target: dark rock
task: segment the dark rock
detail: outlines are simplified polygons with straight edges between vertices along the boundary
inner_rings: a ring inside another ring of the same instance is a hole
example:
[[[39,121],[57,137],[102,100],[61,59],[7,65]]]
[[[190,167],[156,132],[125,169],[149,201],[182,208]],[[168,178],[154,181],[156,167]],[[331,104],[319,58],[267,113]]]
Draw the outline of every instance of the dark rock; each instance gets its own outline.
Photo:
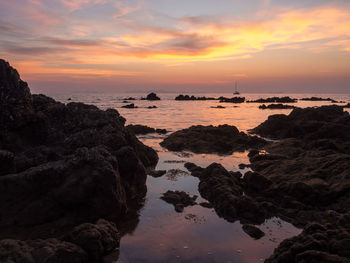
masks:
[[[350,108],[350,103],[347,104],[341,107],[346,108]]]
[[[213,106],[209,108],[217,108],[222,109],[226,108],[226,107],[219,105],[217,106]]]
[[[136,107],[134,103],[130,103],[132,104],[128,104],[121,107],[122,108],[130,108],[130,109],[134,108],[138,108],[137,105]]]
[[[80,225],[76,227],[68,234],[63,237],[63,240],[74,244],[82,248],[88,255],[90,259],[99,259],[106,255],[110,253],[114,250],[119,247],[119,243],[120,237],[116,226],[112,223],[102,219],[99,219],[96,224],[86,223]]]
[[[259,106],[259,109],[294,109],[295,107],[295,106],[280,104],[270,104],[266,106],[267,105],[263,104]]]
[[[230,154],[235,151],[243,151],[252,147],[257,148],[261,147],[265,144],[264,140],[254,136],[250,136],[242,132],[239,132],[235,126],[221,125],[216,127],[212,126],[202,126],[193,126],[187,129],[181,130],[171,134],[160,143],[161,146],[173,151],[178,151],[189,150],[196,153],[213,153]]]
[[[81,103],[71,102],[66,105],[44,95],[31,95],[27,84],[20,79],[17,71],[10,67],[8,63],[0,59],[0,84],[1,107],[5,106],[6,110],[0,109],[1,128],[0,133],[1,170],[0,185],[1,192],[0,213],[0,226],[23,225],[35,225],[70,218],[69,223],[95,220],[99,218],[112,218],[117,219],[127,211],[128,202],[144,196],[146,192],[146,167],[155,165],[158,160],[157,153],[149,147],[145,146],[131,133],[124,126],[125,120],[114,108],[103,111],[94,106]],[[10,166],[1,165],[5,161]]]
[[[146,108],[151,109],[157,108],[159,107],[152,105],[154,106],[149,106]]]
[[[86,253],[78,246],[74,244],[56,239],[52,238],[51,239],[41,240],[40,239],[36,240],[21,241],[17,240],[5,239],[0,241],[0,261],[8,263],[16,262],[27,263],[50,262],[64,263],[66,262],[79,263],[88,262],[88,257]]]
[[[213,208],[213,205],[208,202],[201,202],[199,205],[203,206],[201,207],[209,208]]]
[[[242,226],[242,228],[244,231],[246,233],[251,237],[255,239],[259,239],[263,237],[265,234],[265,233],[255,226],[253,225],[246,224]]]
[[[329,101],[333,103],[337,103],[337,101],[330,98],[313,97],[312,97],[308,98],[302,98],[299,100],[306,101]]]
[[[217,214],[230,222],[233,222],[240,219],[242,222],[259,223],[263,223],[265,218],[265,212],[251,199],[243,195],[243,188],[242,188],[240,176],[236,176],[229,172],[222,166],[220,164],[214,163],[204,169],[205,168],[196,167],[195,164],[190,163],[186,163],[186,167],[192,172],[192,175],[197,176],[200,180],[198,189],[202,197],[208,200],[213,206]]]
[[[150,171],[149,174],[150,175],[153,177],[157,178],[163,176],[165,173],[166,175],[166,170],[152,170],[154,171]]]
[[[217,100],[216,98],[201,96],[203,97],[196,97],[192,95],[193,96],[185,95],[179,94],[181,95],[178,95],[175,99],[175,100],[182,101],[186,101],[193,100],[191,101],[197,100],[201,100],[199,101],[206,100]]]
[[[268,120],[258,126],[251,131],[262,136],[274,139],[293,138],[301,138],[306,136],[319,139],[324,138],[350,138],[350,117],[348,112],[344,112],[342,106],[331,105],[333,106],[324,106],[316,108],[307,108],[303,109],[297,108],[292,111],[288,116],[282,114],[269,116]]]
[[[195,199],[196,201],[197,197],[196,195],[192,196],[192,197],[185,192],[181,191],[168,191],[162,195],[161,198],[163,200],[167,202],[168,203],[173,204],[176,211],[178,212],[182,212],[184,208],[184,207],[196,205]]]
[[[141,125],[129,125],[125,127],[127,128],[127,129],[137,135],[142,135],[152,133],[166,134],[167,132],[167,130],[165,129],[155,129],[147,126]]]
[[[146,98],[146,100],[160,100],[160,99],[156,94],[152,92],[153,93],[149,93]]]
[[[297,102],[297,99],[291,98],[287,96],[283,97],[274,97],[263,99],[252,100],[248,100],[247,103],[293,103]]]
[[[248,164],[244,164],[242,163],[238,165],[239,169],[242,169],[240,170],[247,168],[251,166]]]
[[[245,101],[245,97],[235,97],[229,98],[223,97],[219,97],[219,102],[224,103],[243,103]]]
[[[14,154],[8,151],[2,150],[0,150],[0,176],[3,175],[11,173],[13,173],[15,169],[14,166]]]

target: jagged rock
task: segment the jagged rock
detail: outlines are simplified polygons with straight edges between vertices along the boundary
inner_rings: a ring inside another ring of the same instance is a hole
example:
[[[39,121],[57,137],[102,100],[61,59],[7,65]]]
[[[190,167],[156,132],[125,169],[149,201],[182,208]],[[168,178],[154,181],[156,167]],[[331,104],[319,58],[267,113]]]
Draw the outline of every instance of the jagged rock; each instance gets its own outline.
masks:
[[[175,151],[189,150],[196,153],[213,153],[230,154],[235,151],[243,151],[252,147],[257,148],[261,147],[266,143],[263,139],[253,136],[248,135],[243,132],[239,132],[235,126],[224,125],[216,126],[202,126],[195,126],[172,133],[159,144],[164,147],[170,150]]]
[[[309,97],[311,98],[302,98],[299,100],[306,101],[329,101],[333,103],[337,103],[337,101],[333,99],[329,98],[313,97]]]
[[[115,109],[101,110],[94,106],[81,103],[71,102],[66,105],[44,95],[31,95],[27,84],[21,80],[17,72],[6,62],[0,59],[0,95],[1,103],[0,118],[1,122],[0,137],[0,163],[6,162],[9,166],[1,165],[0,187],[1,191],[0,214],[0,226],[21,225],[33,225],[50,222],[64,218],[90,221],[99,218],[118,218],[127,211],[128,201],[143,197],[146,192],[146,167],[155,165],[158,160],[157,153],[152,149],[142,144],[135,135],[124,128],[125,120]]]

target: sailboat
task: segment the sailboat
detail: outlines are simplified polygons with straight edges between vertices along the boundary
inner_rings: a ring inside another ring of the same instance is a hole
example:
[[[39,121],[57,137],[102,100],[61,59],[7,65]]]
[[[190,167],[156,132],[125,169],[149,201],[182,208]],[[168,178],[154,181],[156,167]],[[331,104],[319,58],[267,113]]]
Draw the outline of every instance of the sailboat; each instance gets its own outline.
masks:
[[[235,81],[235,90],[233,94],[235,95],[239,95],[240,93],[237,89],[237,81]]]

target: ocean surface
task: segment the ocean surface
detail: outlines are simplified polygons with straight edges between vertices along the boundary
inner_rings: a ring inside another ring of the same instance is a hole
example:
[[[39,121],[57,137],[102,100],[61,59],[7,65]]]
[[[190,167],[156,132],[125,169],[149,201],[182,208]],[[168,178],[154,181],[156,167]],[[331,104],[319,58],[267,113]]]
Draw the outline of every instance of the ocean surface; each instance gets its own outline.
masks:
[[[198,188],[199,179],[191,176],[184,166],[184,162],[193,162],[200,166],[205,167],[214,162],[221,163],[227,170],[246,172],[249,168],[241,170],[237,167],[241,163],[249,164],[248,152],[234,153],[228,156],[212,154],[195,154],[188,152],[170,152],[158,145],[166,135],[150,134],[138,137],[143,143],[152,147],[158,152],[159,162],[156,169],[167,170],[166,174],[158,179],[148,176],[147,181],[148,190],[145,203],[133,225],[122,237],[121,242],[119,259],[111,259],[112,262],[125,263],[171,263],[175,262],[192,263],[243,263],[262,262],[271,255],[280,242],[285,239],[299,234],[301,230],[278,218],[271,218],[259,227],[265,232],[265,236],[259,240],[255,240],[250,237],[242,230],[242,226],[238,221],[230,223],[218,217],[213,209],[209,209],[198,205],[185,208],[184,213],[176,213],[173,206],[160,199],[161,194],[169,190],[181,190],[198,196],[197,202],[205,201],[199,195]],[[141,124],[156,128],[164,128],[172,132],[195,125],[215,125],[224,124],[235,125],[240,131],[246,131],[257,126],[273,114],[289,114],[292,110],[262,110],[258,108],[259,103],[243,103],[239,104],[223,103],[216,101],[175,101],[174,98],[179,94],[159,93],[160,101],[129,100],[140,108],[130,109],[121,108],[124,98],[133,97],[138,99],[148,94],[48,94],[56,99],[65,103],[73,101],[96,105],[102,109],[113,108],[118,110],[127,120],[126,124]],[[350,94],[240,94],[250,100],[278,96],[289,96],[293,98],[299,98],[315,96],[343,101],[347,104],[350,100]],[[307,107],[333,104],[326,101],[300,101],[290,104],[300,107]],[[234,94],[192,94],[196,96],[216,97],[223,96],[233,98]],[[146,107],[154,105],[158,107],[150,110]],[[211,108],[219,105],[227,108]]]

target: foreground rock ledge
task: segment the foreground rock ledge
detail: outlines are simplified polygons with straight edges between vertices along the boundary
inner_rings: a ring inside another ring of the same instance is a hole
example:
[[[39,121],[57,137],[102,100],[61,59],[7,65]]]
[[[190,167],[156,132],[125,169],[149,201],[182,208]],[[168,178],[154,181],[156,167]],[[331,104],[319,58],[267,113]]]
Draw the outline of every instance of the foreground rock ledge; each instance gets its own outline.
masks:
[[[54,226],[52,233],[66,232],[68,227],[72,227],[85,222],[93,222],[101,218],[118,222],[136,203],[141,202],[146,193],[146,167],[155,166],[158,160],[157,152],[142,144],[133,134],[124,127],[125,120],[116,110],[110,109],[103,111],[94,106],[73,102],[66,105],[44,95],[31,95],[27,83],[21,80],[18,72],[5,61],[0,59],[0,224],[0,228],[9,236],[16,238],[16,232],[11,232],[11,228],[20,227],[40,229],[41,224]],[[45,245],[53,254],[55,250],[49,246],[65,249],[68,245],[55,234],[51,234],[53,240],[29,241],[9,241],[10,245],[21,252],[42,250]],[[64,262],[83,262],[85,258],[84,253],[91,257],[89,250],[80,243],[79,247],[83,247],[83,251],[75,247],[68,248],[73,261]],[[7,247],[6,241],[0,243]],[[49,237],[51,232],[44,235]],[[82,259],[74,261],[76,257]],[[57,259],[62,258],[57,254]],[[64,228],[61,232],[59,227]]]
[[[260,148],[267,142],[255,136],[251,136],[239,131],[235,126],[226,125],[214,126],[203,126],[199,125],[197,126],[192,126],[189,128],[181,130],[171,134],[161,142],[161,145],[171,151],[178,151],[189,150],[196,153],[211,153],[230,154],[235,151],[244,151],[251,148]]]

